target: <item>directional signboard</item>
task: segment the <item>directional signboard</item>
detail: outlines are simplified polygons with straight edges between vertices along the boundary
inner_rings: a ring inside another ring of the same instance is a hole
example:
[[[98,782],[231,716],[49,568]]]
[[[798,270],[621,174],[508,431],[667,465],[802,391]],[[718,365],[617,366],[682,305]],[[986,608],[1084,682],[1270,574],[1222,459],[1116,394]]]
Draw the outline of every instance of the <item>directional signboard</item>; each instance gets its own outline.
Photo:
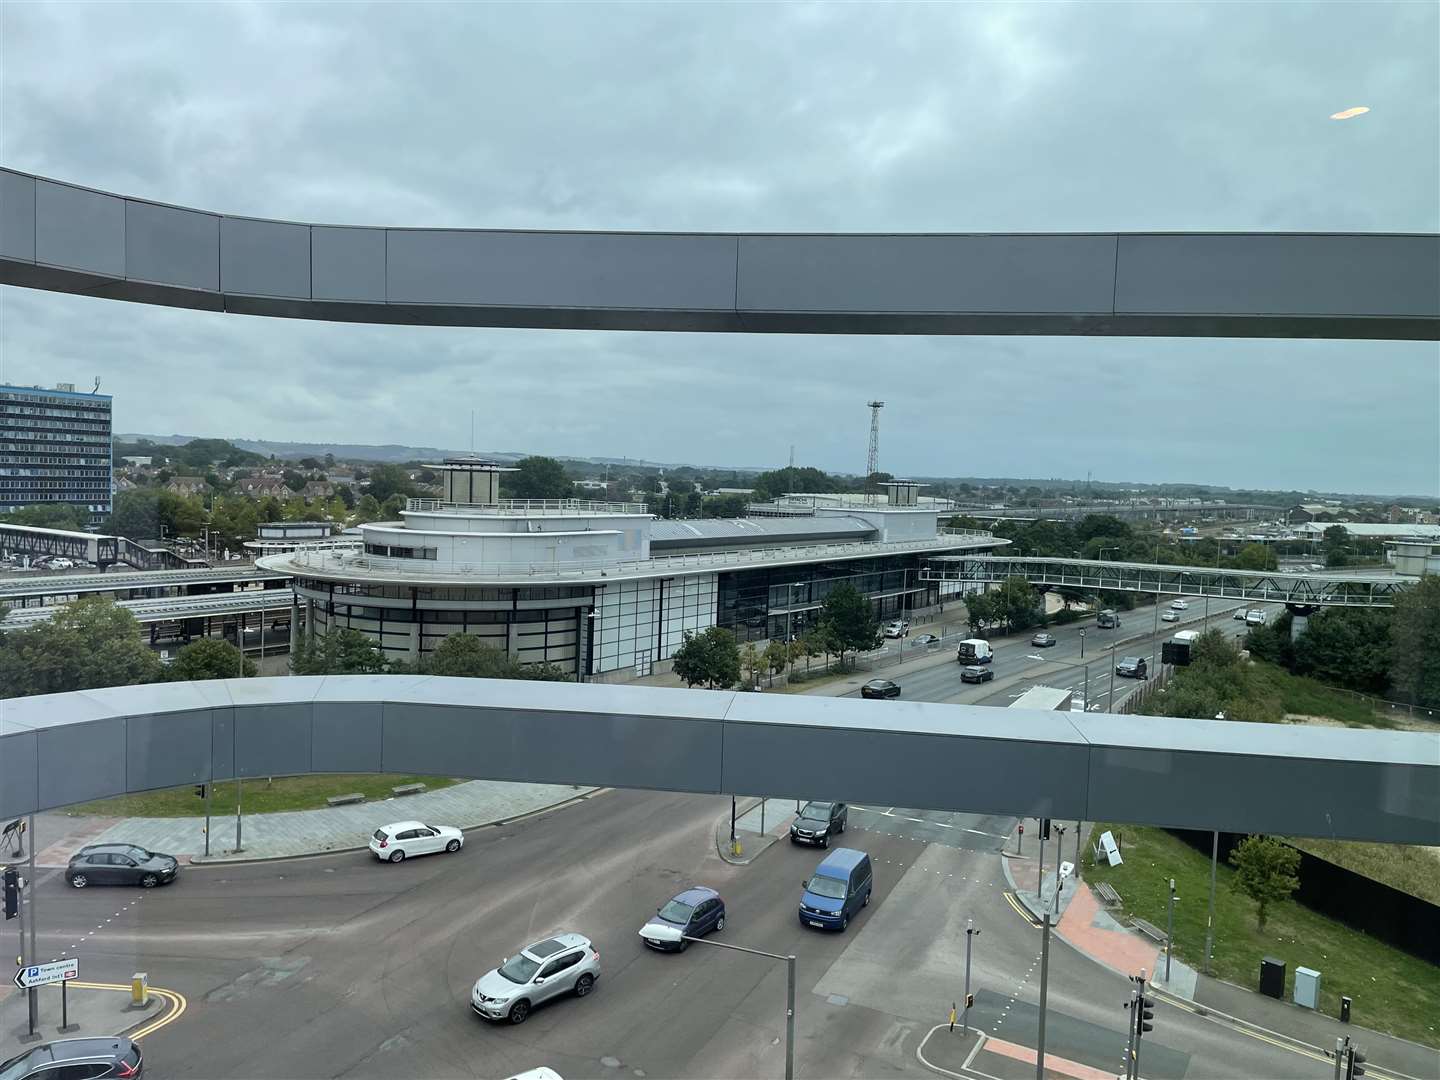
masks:
[[[14,984],[21,989],[26,989],[74,979],[78,978],[78,959],[73,958],[65,960],[44,964],[19,968],[14,976]]]

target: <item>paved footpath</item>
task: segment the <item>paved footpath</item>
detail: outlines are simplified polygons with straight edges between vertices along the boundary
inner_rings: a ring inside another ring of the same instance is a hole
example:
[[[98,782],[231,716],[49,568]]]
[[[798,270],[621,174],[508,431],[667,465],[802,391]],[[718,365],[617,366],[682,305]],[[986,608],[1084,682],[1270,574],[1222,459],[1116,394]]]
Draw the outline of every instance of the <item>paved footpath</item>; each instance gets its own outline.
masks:
[[[145,818],[89,818],[36,853],[37,867],[64,867],[73,853],[86,844],[123,841],[176,856],[194,863],[282,858],[365,847],[374,829],[389,822],[414,819],[467,829],[507,821],[589,795],[595,788],[484,781],[470,781],[440,790],[347,806],[244,816],[240,825],[244,851],[236,851],[236,822],[233,816],[212,818],[210,837],[211,856],[205,856],[205,817]]]

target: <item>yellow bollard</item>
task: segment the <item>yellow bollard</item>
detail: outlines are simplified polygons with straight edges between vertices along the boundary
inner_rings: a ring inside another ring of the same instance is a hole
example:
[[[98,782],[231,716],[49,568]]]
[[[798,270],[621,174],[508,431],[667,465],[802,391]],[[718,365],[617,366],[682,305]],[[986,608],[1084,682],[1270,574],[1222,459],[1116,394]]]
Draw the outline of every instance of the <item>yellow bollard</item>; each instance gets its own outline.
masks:
[[[739,857],[742,853],[742,847],[738,838],[734,840],[732,847],[732,856]]]
[[[131,1004],[137,1006],[145,1006],[149,1004],[148,995],[148,973],[139,972],[132,975],[131,987],[132,999]]]

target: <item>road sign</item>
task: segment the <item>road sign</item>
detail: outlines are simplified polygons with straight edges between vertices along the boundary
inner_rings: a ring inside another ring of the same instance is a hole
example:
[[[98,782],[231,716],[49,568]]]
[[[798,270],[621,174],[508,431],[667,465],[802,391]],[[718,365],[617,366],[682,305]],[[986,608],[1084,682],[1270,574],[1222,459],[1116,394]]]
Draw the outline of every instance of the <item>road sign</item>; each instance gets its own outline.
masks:
[[[13,981],[18,988],[25,989],[76,979],[78,975],[78,959],[73,958],[56,962],[19,968],[15,974]]]

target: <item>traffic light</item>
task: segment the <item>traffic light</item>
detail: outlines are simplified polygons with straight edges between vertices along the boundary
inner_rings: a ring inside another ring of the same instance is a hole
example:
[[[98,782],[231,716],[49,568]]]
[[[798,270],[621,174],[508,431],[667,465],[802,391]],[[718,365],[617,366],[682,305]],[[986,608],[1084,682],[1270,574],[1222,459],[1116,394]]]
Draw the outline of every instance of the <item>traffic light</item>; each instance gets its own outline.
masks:
[[[1155,999],[1143,997],[1143,991],[1138,1003],[1139,1016],[1137,1023],[1138,1027],[1137,1035],[1153,1031],[1153,1024],[1149,1022],[1154,1018],[1153,1008],[1155,1004]]]
[[[1345,1080],[1354,1080],[1365,1075],[1366,1071],[1362,1065],[1368,1060],[1365,1054],[1352,1045],[1348,1049],[1348,1055],[1346,1065]]]
[[[14,867],[7,867],[3,873],[3,907],[5,921],[15,918],[19,912],[19,873]]]
[[[206,794],[206,785],[203,783],[195,785],[194,790],[195,795],[200,798],[204,798]]]
[[[1047,818],[1041,820],[1041,838],[1048,841],[1050,839],[1051,829],[1051,820]]]
[[[967,1010],[974,1007],[974,993],[966,994],[965,1005]]]

